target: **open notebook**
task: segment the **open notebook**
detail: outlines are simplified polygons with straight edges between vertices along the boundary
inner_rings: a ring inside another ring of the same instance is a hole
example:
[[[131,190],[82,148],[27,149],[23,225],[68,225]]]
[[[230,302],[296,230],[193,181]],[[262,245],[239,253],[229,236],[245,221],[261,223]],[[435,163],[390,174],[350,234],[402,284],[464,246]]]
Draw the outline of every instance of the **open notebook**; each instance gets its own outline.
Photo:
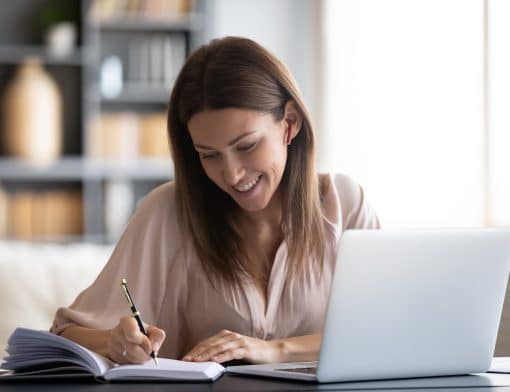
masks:
[[[169,380],[214,381],[224,373],[225,368],[217,363],[213,362],[188,362],[162,358],[158,358],[159,366],[155,365],[152,360],[140,365],[119,365],[92,351],[63,337],[44,331],[40,331],[23,328],[16,328],[9,338],[6,350],[8,354],[1,366],[2,369],[11,370],[7,374],[0,373],[0,380],[28,378],[67,377],[94,376],[97,380]]]

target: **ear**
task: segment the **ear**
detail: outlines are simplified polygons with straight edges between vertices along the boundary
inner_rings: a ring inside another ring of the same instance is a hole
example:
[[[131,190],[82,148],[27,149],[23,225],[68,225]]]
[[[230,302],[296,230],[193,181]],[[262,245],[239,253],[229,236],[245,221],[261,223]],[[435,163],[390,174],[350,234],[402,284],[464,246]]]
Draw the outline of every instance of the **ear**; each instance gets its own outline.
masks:
[[[302,116],[294,100],[290,100],[285,104],[283,121],[285,126],[284,131],[284,140],[285,144],[291,144],[293,139],[295,138],[301,129],[302,124],[303,120]]]

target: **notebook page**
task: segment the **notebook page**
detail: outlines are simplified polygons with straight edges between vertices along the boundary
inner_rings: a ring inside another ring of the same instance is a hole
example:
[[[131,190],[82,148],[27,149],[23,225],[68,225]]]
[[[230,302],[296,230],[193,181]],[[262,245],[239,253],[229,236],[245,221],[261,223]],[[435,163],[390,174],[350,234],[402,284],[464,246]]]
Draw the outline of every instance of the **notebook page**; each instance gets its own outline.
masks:
[[[20,367],[53,362],[59,362],[59,360],[64,360],[68,362],[82,365],[97,376],[105,373],[114,364],[106,358],[84,347],[65,338],[46,331],[41,331],[22,328],[17,328],[9,339],[7,351],[8,356],[4,367],[15,370]]]

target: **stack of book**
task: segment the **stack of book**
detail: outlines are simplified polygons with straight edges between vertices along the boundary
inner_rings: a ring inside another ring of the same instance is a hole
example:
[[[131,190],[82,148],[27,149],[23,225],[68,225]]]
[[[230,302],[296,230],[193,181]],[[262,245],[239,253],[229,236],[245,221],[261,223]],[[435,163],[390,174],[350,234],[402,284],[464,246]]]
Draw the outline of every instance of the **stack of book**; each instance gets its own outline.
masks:
[[[139,132],[139,148],[138,150],[141,157],[166,158],[170,157],[169,142],[167,132],[167,118],[166,113],[161,114],[157,113],[147,114],[141,117]]]
[[[186,60],[186,39],[184,35],[176,33],[170,34],[153,33],[149,34],[141,34],[129,42],[127,64],[127,76],[124,83],[132,88],[141,87],[159,87],[164,95],[161,101],[168,101],[170,94],[170,89],[174,82],[180,69]]]
[[[83,215],[82,211],[83,205],[81,191],[49,190],[44,192],[21,191],[8,194],[4,192],[3,197],[5,214],[0,215],[3,225],[0,229],[0,234],[5,238],[24,240],[51,240],[62,239],[66,237],[82,235],[83,229]]]
[[[141,158],[169,158],[170,154],[168,144],[166,128],[166,113],[138,114],[131,112],[119,112],[117,113],[108,113],[102,114],[94,119],[91,123],[91,131],[90,156],[94,158],[117,160],[127,160]]]

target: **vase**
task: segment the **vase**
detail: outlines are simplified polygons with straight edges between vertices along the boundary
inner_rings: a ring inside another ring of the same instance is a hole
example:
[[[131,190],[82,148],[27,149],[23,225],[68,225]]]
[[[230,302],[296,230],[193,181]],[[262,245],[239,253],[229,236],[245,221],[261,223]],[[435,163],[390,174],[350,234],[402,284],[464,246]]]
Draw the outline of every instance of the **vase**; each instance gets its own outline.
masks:
[[[46,71],[38,59],[29,59],[20,65],[14,77],[6,88],[3,104],[3,143],[6,154],[27,160],[42,163],[48,163],[57,160],[62,152],[62,98],[57,84]]]

